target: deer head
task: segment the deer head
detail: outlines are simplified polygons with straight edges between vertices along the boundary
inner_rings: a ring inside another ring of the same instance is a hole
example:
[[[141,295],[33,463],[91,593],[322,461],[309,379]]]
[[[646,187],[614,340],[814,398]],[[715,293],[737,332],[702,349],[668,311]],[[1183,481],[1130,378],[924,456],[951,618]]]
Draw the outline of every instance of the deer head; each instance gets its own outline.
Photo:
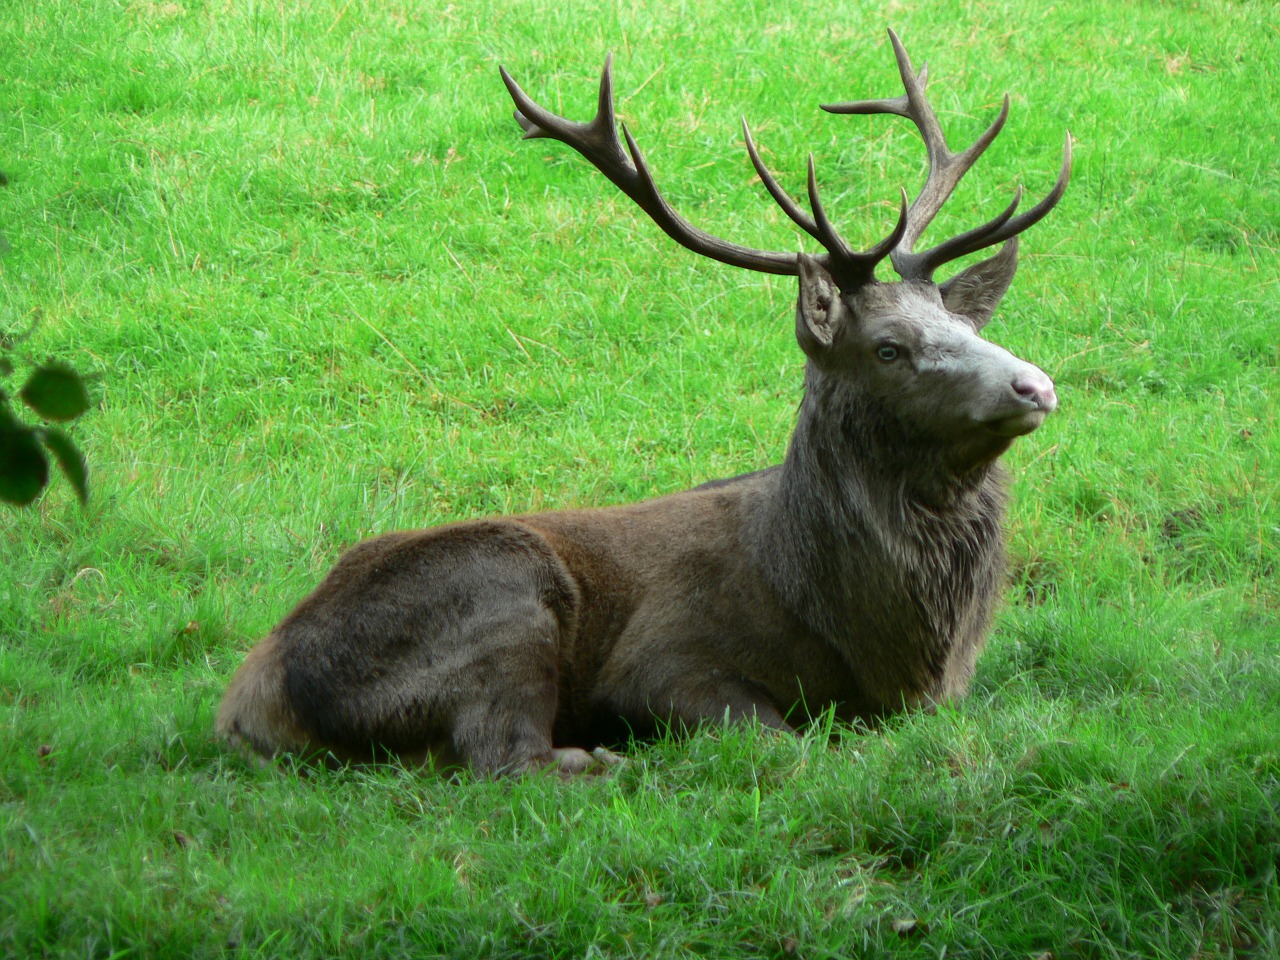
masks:
[[[987,222],[920,252],[914,247],[959,182],[1002,129],[1010,108],[1007,94],[998,116],[974,143],[958,154],[950,149],[925,94],[927,66],[916,71],[896,33],[888,31],[905,91],[899,97],[824,105],[823,109],[836,114],[891,114],[912,120],[925,142],[930,167],[924,185],[910,206],[903,190],[897,223],[887,237],[867,251],[854,251],[833,226],[820,200],[813,157],[809,156],[807,192],[811,214],[801,209],[765,166],[744,120],[745,147],[761,182],[790,219],[825,249],[817,255],[759,250],[729,242],[701,230],[679,215],[661,194],[637,144],[624,123],[620,142],[615,117],[610,56],[602,74],[596,116],[586,124],[569,121],[536,104],[503,69],[501,75],[517,107],[515,116],[528,138],[547,137],[563,141],[584,156],[677,242],[704,256],[749,270],[799,276],[796,335],[809,360],[807,391],[840,394],[831,404],[869,408],[867,416],[891,422],[905,446],[940,448],[950,470],[961,472],[994,460],[1015,437],[1034,431],[1057,404],[1052,382],[1044,372],[978,336],[1012,281],[1017,266],[1017,236],[1044,217],[1064,194],[1071,168],[1071,142],[1068,134],[1058,178],[1050,192],[1036,205],[1020,213],[1021,187],[1004,210]],[[939,284],[933,276],[944,263],[1001,243],[1000,251]],[[877,281],[876,267],[887,258],[901,280]]]

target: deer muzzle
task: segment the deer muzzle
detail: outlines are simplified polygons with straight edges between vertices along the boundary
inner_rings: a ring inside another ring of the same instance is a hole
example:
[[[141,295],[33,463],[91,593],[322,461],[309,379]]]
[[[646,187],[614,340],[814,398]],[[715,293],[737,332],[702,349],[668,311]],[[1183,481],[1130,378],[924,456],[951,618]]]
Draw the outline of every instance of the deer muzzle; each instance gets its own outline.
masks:
[[[1007,437],[1016,437],[1031,433],[1041,425],[1047,416],[1057,408],[1058,401],[1053,382],[1042,370],[1029,364],[1024,364],[1012,378],[1011,389],[1014,398],[1010,404],[1011,412],[988,422],[987,427],[999,435]]]

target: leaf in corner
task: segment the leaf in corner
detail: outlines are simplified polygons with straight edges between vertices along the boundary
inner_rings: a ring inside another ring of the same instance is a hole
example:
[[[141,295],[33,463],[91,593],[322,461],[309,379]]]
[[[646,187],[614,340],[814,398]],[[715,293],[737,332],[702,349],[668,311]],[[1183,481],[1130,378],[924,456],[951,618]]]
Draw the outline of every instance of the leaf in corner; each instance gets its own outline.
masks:
[[[34,430],[21,424],[13,417],[0,417],[0,500],[19,506],[25,506],[33,501],[48,483],[48,464]]]
[[[72,420],[84,413],[89,407],[89,398],[82,379],[76,371],[64,363],[50,362],[36,369],[27,380],[20,392],[20,396],[38,415],[47,420],[62,422]]]
[[[44,443],[53,453],[63,473],[71,484],[82,505],[88,501],[88,466],[83,456],[71,440],[62,431],[52,428],[42,430]]]

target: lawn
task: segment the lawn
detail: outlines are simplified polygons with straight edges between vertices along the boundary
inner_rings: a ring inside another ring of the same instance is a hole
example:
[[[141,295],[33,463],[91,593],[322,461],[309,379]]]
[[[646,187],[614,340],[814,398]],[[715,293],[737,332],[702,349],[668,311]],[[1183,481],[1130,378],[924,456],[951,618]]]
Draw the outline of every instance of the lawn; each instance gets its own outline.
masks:
[[[23,363],[54,355],[91,377],[95,408],[70,428],[92,467],[87,507],[61,479],[29,510],[0,509],[0,955],[18,957],[726,957],[1259,958],[1280,956],[1280,14],[1271,0],[1057,4],[1004,0],[786,5],[755,2],[509,3],[13,0],[0,11],[0,329]],[[1062,408],[1009,454],[1011,585],[969,697],[932,715],[904,715],[873,734],[825,726],[794,740],[751,729],[715,729],[628,749],[629,763],[608,777],[483,782],[402,771],[261,769],[224,750],[211,733],[218,697],[246,650],[319,580],[346,546],[374,533],[491,513],[630,502],[780,461],[800,396],[803,357],[792,336],[795,280],[737,271],[684,252],[567,147],[520,139],[498,64],[549,108],[587,119],[605,55],[612,50],[619,108],[672,203],[699,226],[745,245],[794,251],[802,239],[755,179],[740,140],[743,115],[780,180],[798,196],[812,150],[828,211],[855,245],[868,246],[891,226],[899,186],[918,189],[925,151],[906,121],[822,114],[817,103],[899,93],[886,26],[931,66],[930,93],[954,146],[976,137],[1011,92],[1009,123],[929,234],[961,231],[1003,208],[1016,182],[1038,197],[1053,184],[1065,129],[1075,140],[1074,178],[1061,206],[1023,237],[1020,273],[986,335],[1054,377]]]

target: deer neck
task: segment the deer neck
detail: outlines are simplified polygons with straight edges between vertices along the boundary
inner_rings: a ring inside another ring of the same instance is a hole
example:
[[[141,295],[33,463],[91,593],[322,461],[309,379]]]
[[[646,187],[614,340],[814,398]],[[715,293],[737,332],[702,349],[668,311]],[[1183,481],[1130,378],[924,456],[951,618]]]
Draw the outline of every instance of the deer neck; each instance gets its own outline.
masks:
[[[755,515],[747,537],[760,568],[789,609],[842,653],[873,695],[892,700],[945,697],[964,684],[989,620],[1003,574],[1003,473],[994,462],[959,473],[947,465],[947,452],[909,439],[883,412],[871,409],[857,397],[829,389],[819,376],[806,376],[806,393],[787,457],[767,498]]]

